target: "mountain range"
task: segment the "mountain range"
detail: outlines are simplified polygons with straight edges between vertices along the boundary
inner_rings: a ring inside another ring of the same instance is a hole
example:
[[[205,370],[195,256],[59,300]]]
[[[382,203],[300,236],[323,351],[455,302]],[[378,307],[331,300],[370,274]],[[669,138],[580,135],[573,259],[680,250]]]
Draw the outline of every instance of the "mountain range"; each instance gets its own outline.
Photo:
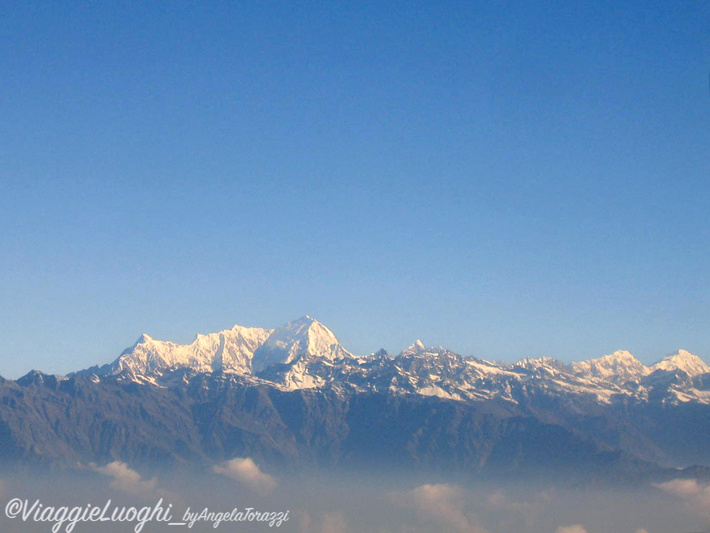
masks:
[[[0,381],[0,452],[5,464],[71,466],[120,460],[134,464],[203,465],[235,457],[249,457],[284,468],[319,467],[401,467],[464,472],[470,476],[534,475],[633,480],[646,476],[678,476],[681,468],[692,467],[695,474],[705,469],[692,465],[710,465],[710,368],[697,356],[683,350],[647,367],[626,350],[570,365],[548,357],[523,359],[511,365],[460,355],[441,347],[427,347],[419,340],[395,356],[383,350],[367,355],[352,355],[326,326],[307,315],[274,330],[236,326],[221,332],[198,336],[189,346],[156,340],[145,334],[110,363],[56,377],[33,371],[17,380]]]

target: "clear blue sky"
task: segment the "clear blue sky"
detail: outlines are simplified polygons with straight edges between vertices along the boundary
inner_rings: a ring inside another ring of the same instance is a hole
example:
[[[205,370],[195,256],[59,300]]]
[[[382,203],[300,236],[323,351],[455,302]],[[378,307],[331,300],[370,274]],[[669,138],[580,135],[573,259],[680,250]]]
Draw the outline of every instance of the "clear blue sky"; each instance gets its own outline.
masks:
[[[273,327],[308,313],[329,326],[351,352],[399,351],[418,337],[465,354],[506,361],[547,354],[570,362],[628,348],[647,364],[681,347],[710,359],[710,33],[710,7],[705,2],[407,2],[4,2],[0,13],[0,375],[15,378],[34,368],[59,374],[112,360],[143,332],[165,340],[189,343],[195,334],[241,325]]]

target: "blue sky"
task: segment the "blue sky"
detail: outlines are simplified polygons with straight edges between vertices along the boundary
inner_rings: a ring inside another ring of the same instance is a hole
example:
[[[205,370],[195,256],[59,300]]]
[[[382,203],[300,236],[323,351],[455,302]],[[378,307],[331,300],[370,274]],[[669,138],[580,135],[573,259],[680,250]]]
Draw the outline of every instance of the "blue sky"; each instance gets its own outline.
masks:
[[[710,122],[708,6],[698,2],[177,2],[17,2],[0,5],[0,335],[0,375],[16,378],[33,368],[62,373],[111,360],[142,333],[178,342],[238,324],[273,327],[309,313],[330,327],[350,351],[400,350],[417,338],[470,355],[509,361],[525,356],[550,355],[570,362],[628,348],[647,364],[681,347],[710,359],[710,215]]]

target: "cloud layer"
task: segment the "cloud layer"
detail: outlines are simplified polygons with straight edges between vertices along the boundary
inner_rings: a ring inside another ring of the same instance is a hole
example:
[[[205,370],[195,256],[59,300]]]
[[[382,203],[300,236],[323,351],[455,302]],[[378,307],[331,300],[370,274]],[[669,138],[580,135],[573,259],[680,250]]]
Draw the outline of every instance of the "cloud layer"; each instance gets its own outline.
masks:
[[[561,526],[557,528],[556,533],[588,533],[585,527],[580,524],[576,524],[572,525],[566,526]]]
[[[654,486],[667,493],[675,495],[683,500],[696,512],[701,515],[710,523],[710,485],[700,483],[695,479],[677,479],[666,482],[653,484]]]
[[[260,495],[265,496],[273,492],[278,484],[277,478],[263,472],[260,469],[251,458],[235,458],[213,467],[212,471],[217,474],[224,475],[241,483]]]
[[[157,488],[157,479],[144,480],[140,474],[126,465],[128,464],[118,461],[116,461],[101,467],[94,465],[90,465],[93,470],[104,475],[111,477],[113,480],[110,484],[111,488],[145,499],[151,499],[155,497],[168,497],[172,494]]]
[[[455,486],[447,484],[425,484],[405,492],[394,492],[389,495],[390,499],[398,505],[412,509],[423,519],[447,531],[459,533],[487,533],[487,531],[479,525],[475,515],[466,514],[463,507],[461,490]]]

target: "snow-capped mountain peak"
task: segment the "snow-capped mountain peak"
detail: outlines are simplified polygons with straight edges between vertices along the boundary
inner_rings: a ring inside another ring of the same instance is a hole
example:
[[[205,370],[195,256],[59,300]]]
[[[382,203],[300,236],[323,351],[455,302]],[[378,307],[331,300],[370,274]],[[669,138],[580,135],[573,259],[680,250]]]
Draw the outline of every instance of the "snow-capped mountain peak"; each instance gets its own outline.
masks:
[[[316,320],[308,316],[304,316],[277,329],[272,333],[263,345],[258,348],[254,354],[253,363],[254,370],[258,372],[274,364],[288,364],[303,355],[307,355],[324,358],[330,360],[336,360],[345,357],[351,357],[350,353],[342,347],[332,331]]]
[[[552,357],[546,356],[534,358],[532,357],[527,357],[520,360],[513,365],[513,367],[522,368],[531,371],[538,371],[544,369],[560,371],[561,370],[565,370],[565,365],[560,361]]]
[[[127,348],[123,351],[121,355],[129,354],[138,346],[142,344],[146,344],[154,341],[155,340],[146,333],[142,333],[133,345]]]
[[[163,370],[181,367],[188,367],[200,372],[210,372],[216,370],[241,373],[248,372],[251,368],[251,360],[256,349],[263,344],[270,334],[271,330],[244,327],[236,325],[231,329],[205,335],[199,334],[191,344],[182,345],[167,341],[156,340],[146,334],[142,334],[133,346],[126,349],[110,367],[110,374],[128,370],[137,375],[144,375]]]
[[[417,339],[413,344],[401,352],[401,355],[413,355],[425,352],[427,348],[421,340]]]
[[[287,390],[306,388],[343,387],[359,390],[388,391],[397,394],[419,394],[459,400],[471,399],[498,398],[515,403],[533,386],[558,393],[595,398],[602,403],[612,403],[614,398],[629,397],[647,398],[648,394],[674,402],[699,401],[710,403],[710,393],[700,381],[685,378],[710,373],[710,367],[697,356],[682,350],[652,366],[645,366],[628,351],[620,350],[605,356],[569,365],[550,357],[525,358],[512,365],[465,357],[440,347],[428,347],[419,339],[395,357],[384,351],[357,358],[343,348],[331,330],[310,316],[305,316],[273,330],[238,326],[216,333],[197,335],[192,343],[183,345],[154,339],[145,333],[112,364],[83,371],[103,375],[116,373],[129,380],[166,383],[173,371],[184,369],[199,373],[221,372],[239,374],[251,380],[271,384]]]
[[[675,354],[667,356],[662,360],[651,367],[652,371],[658,370],[671,371],[680,370],[692,376],[710,373],[710,368],[700,357],[682,349]]]
[[[574,374],[579,376],[604,379],[615,383],[638,379],[652,372],[627,350],[618,350],[602,357],[572,364],[572,369]]]

